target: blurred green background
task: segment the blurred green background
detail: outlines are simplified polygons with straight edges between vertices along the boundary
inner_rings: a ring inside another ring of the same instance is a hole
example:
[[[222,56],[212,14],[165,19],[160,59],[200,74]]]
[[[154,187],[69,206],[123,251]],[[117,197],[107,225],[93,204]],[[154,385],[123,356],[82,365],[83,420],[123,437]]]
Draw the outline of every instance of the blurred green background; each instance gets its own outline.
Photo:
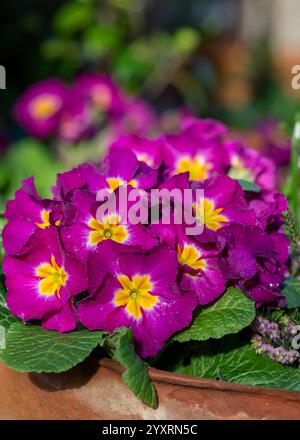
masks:
[[[272,61],[272,39],[276,38],[270,24],[270,14],[276,1],[210,0],[78,0],[67,1],[59,0],[11,0],[1,5],[2,22],[0,32],[1,62],[7,69],[7,91],[1,94],[1,113],[4,123],[11,123],[10,110],[14,101],[28,85],[49,76],[59,76],[70,81],[81,71],[105,71],[111,73],[119,83],[129,91],[145,97],[160,110],[173,108],[181,104],[192,105],[198,112],[225,118],[233,123],[247,125],[260,116],[270,112],[281,118],[294,109],[282,108],[282,88],[280,84],[280,75]],[[262,6],[264,2],[269,5],[268,13],[269,17],[254,36],[247,36],[245,3],[253,3],[258,17],[266,10]],[[232,90],[232,96],[217,95],[217,89],[223,79],[223,87],[230,72],[237,91]],[[279,0],[288,5],[289,1]],[[282,52],[275,57],[286,55]],[[245,116],[241,115],[241,107]]]

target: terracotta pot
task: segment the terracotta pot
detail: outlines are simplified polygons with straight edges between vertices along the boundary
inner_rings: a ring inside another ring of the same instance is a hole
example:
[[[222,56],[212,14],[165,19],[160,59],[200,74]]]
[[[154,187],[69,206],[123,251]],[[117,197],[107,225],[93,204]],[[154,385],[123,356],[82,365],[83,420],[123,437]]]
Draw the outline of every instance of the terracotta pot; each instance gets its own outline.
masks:
[[[61,374],[28,374],[18,373],[0,364],[0,419],[159,419],[296,419],[300,419],[300,393],[274,390],[188,377],[157,370],[150,369],[150,375],[155,384],[159,398],[159,408],[154,410],[141,403],[122,382],[121,375],[124,370],[118,363],[105,359],[100,362],[90,359],[69,372]]]

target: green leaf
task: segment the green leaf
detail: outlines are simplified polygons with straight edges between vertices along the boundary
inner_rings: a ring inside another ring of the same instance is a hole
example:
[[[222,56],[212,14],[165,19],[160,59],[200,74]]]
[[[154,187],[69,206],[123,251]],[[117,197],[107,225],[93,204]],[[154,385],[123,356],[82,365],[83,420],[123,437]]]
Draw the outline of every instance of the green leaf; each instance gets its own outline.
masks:
[[[198,47],[201,40],[200,35],[197,30],[196,30],[192,28],[181,28],[176,31],[176,32],[173,37],[173,44],[174,48],[177,53],[188,53],[193,51]]]
[[[122,41],[122,35],[119,28],[113,26],[101,24],[97,23],[87,28],[83,35],[83,48],[87,55],[92,56],[96,56],[98,57],[110,53],[110,54],[117,49],[120,45]]]
[[[290,309],[300,307],[300,282],[298,279],[292,278],[291,279],[287,279],[284,283],[284,287],[283,288],[282,293],[286,298],[286,308]]]
[[[15,323],[20,322],[18,318],[11,314],[11,313],[8,309],[6,303],[6,294],[5,287],[2,280],[2,276],[0,274],[0,325],[6,329],[8,329],[9,328],[11,324]]]
[[[210,338],[218,339],[228,334],[236,333],[251,324],[255,317],[255,303],[247,297],[240,289],[229,288],[221,298],[212,305],[201,309],[199,313],[195,318],[191,326],[174,337],[174,341],[185,342],[192,340],[204,341]]]
[[[244,191],[247,191],[259,193],[261,191],[259,186],[252,182],[242,179],[238,179],[239,184],[240,184]]]
[[[66,4],[61,7],[56,14],[54,20],[54,26],[56,31],[63,34],[70,35],[76,32],[86,28],[89,24],[92,18],[92,10],[91,6],[87,3],[81,3],[74,1]]]
[[[39,326],[31,325],[25,325],[20,323],[16,323],[11,325],[6,334],[6,348],[0,352],[0,359],[8,366],[18,371],[25,372],[61,372],[69,370],[89,356],[92,351],[98,344],[102,344],[107,334],[99,331],[93,332],[86,330],[75,331],[70,333],[63,333],[46,330]]]
[[[125,383],[134,393],[134,394],[144,402],[153,408],[156,408],[158,404],[156,390],[149,377],[146,365],[135,352],[132,337],[132,330],[127,328],[121,328],[116,330],[110,340],[110,344],[112,344],[114,348],[113,354],[113,358],[123,365],[127,370],[123,375],[123,379]]]
[[[14,323],[19,323],[20,321],[18,318],[11,314],[11,313],[6,306],[6,304],[3,305],[1,302],[0,307],[0,326],[5,327],[3,328],[7,329]]]
[[[206,343],[198,344],[197,352],[198,354],[192,357],[189,365],[177,367],[176,372],[193,376],[212,379],[219,379],[227,381],[256,386],[276,388],[289,390],[300,391],[300,375],[299,370],[288,366],[284,366],[272,360],[264,355],[258,355],[250,345],[242,345],[236,337],[226,337],[221,340],[213,343]]]

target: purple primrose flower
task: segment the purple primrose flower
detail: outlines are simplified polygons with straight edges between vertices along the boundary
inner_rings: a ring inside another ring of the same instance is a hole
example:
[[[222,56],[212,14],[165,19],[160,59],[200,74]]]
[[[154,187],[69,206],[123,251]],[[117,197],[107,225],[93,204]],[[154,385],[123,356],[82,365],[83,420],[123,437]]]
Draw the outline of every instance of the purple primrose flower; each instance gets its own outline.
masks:
[[[106,241],[100,245],[96,251],[89,255],[88,266],[89,276],[93,281],[95,264],[102,272],[102,278],[97,274],[99,284],[97,292],[81,302],[78,308],[79,319],[85,326],[91,329],[100,329],[111,331],[121,326],[132,328],[137,350],[142,357],[155,356],[170,336],[174,333],[190,324],[192,317],[192,313],[197,303],[196,295],[191,292],[182,293],[176,282],[178,264],[176,252],[165,245],[155,249],[147,255],[120,252],[120,248],[110,241]]]
[[[14,110],[15,116],[20,125],[34,137],[45,138],[55,133],[59,123],[59,119],[69,94],[68,90],[61,80],[53,78],[42,81],[29,87],[16,103]]]

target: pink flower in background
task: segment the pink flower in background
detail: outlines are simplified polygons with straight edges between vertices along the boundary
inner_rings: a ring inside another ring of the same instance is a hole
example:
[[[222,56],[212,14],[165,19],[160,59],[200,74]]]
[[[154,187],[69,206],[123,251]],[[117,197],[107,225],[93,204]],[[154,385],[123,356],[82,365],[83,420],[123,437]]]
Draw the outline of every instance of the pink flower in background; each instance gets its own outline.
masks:
[[[157,122],[157,117],[155,113],[148,103],[142,100],[137,98],[126,98],[123,111],[118,117],[111,120],[111,128],[113,140],[115,140],[119,137],[125,134],[134,134],[142,136],[147,135],[154,129]]]
[[[124,99],[120,90],[116,85],[110,76],[104,74],[90,73],[84,73],[77,78],[74,85],[75,92],[82,95],[97,111],[103,112],[115,116],[120,115],[124,110]]]
[[[92,112],[90,107],[82,95],[78,94],[71,90],[70,95],[62,112],[61,113],[57,133],[59,138],[65,141],[72,142],[76,142],[82,139],[90,137],[96,132],[96,128],[93,125]]]
[[[190,116],[185,116],[182,120],[182,130],[187,136],[198,139],[215,140],[220,140],[228,133],[228,129],[225,125],[218,121],[211,119],[200,119]]]
[[[69,92],[65,85],[61,80],[53,78],[45,80],[30,86],[16,102],[14,110],[15,117],[20,125],[33,136],[39,138],[45,138],[56,133],[61,113],[68,98]]]
[[[20,125],[32,136],[38,138],[46,138],[54,135],[65,141],[76,142],[82,139],[87,139],[94,135],[102,129],[104,122],[110,129],[110,136],[114,139],[124,134],[137,134],[141,135],[148,134],[154,127],[157,121],[156,115],[150,106],[141,99],[129,97],[118,87],[109,75],[93,73],[84,73],[77,78],[71,87],[67,87],[61,80],[53,78],[44,80],[29,87],[17,101],[14,110],[15,117]]]

